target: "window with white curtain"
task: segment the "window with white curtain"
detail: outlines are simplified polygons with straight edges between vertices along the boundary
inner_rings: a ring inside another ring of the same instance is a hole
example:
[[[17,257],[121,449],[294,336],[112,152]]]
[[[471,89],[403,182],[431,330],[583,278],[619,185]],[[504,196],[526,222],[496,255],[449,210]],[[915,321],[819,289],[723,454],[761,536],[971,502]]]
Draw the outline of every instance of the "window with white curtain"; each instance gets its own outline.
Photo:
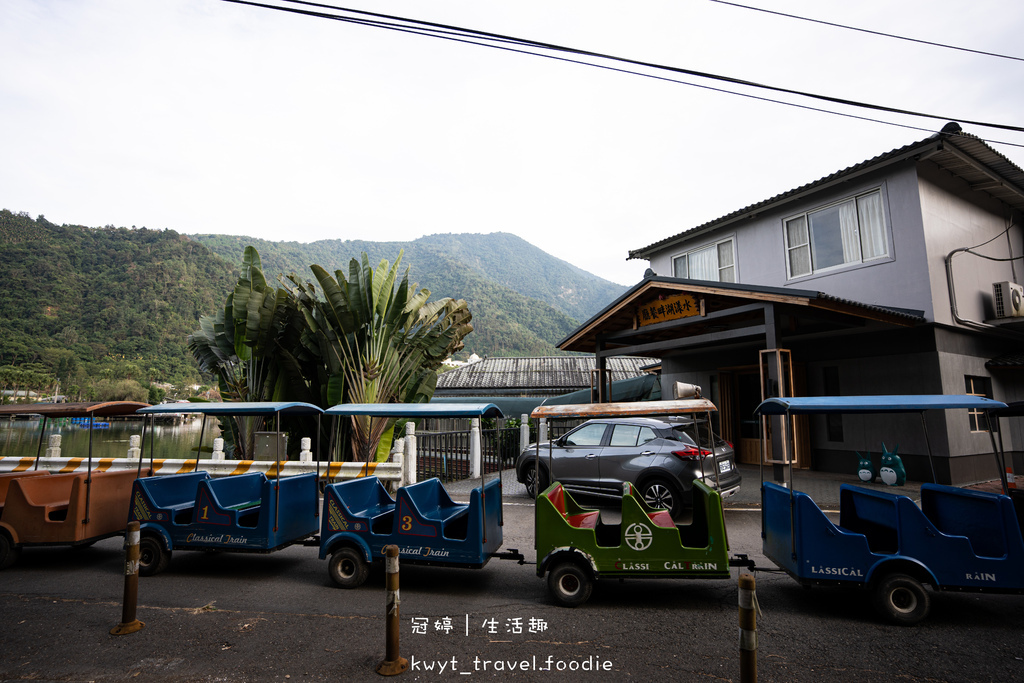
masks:
[[[788,264],[790,277],[798,277],[840,266],[868,261],[888,256],[888,244],[880,190],[876,190],[790,218],[785,221],[785,234]]]
[[[736,282],[734,244],[732,238],[724,240],[689,251],[673,257],[673,276],[680,278],[726,282]]]

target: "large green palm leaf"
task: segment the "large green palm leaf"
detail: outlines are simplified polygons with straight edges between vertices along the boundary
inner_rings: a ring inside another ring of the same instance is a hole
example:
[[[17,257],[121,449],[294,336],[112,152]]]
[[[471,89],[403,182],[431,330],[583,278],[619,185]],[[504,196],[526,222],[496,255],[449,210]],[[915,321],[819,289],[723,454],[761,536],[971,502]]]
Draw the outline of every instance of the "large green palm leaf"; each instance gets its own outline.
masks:
[[[366,254],[349,262],[348,277],[339,269],[333,276],[320,266],[311,267],[324,299],[316,297],[311,283],[302,283],[292,276],[292,299],[302,308],[310,334],[307,343],[315,336],[322,355],[339,362],[330,364],[329,375],[335,387],[342,389],[345,403],[426,402],[432,396],[440,363],[462,347],[462,338],[472,330],[471,317],[465,302],[446,299],[429,303],[430,291],[409,283],[407,269],[399,281],[401,252],[393,265],[382,259],[374,270]],[[351,437],[353,451],[357,458],[369,457],[392,426],[391,420],[353,418]]]

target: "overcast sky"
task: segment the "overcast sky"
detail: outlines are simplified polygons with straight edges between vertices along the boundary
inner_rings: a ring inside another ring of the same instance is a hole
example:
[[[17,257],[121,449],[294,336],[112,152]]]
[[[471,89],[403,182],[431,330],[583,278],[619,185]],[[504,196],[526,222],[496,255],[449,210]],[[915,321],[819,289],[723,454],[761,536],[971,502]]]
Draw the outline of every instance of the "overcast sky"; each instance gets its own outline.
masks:
[[[450,24],[946,117],[927,119],[877,113],[750,89],[741,92],[925,128],[913,130],[801,109],[659,80],[525,55],[211,0],[1,0],[0,5],[0,207],[61,223],[173,229],[181,233],[226,233],[304,242],[326,239],[410,240],[431,233],[510,231],[551,254],[607,279],[630,286],[640,280],[647,262],[626,260],[628,252],[931,134],[951,118],[1024,126],[1024,62],[966,53],[784,18],[705,0],[436,0],[363,2],[349,7]],[[1023,58],[1024,4],[1007,0],[750,0],[745,5]],[[1024,134],[962,124],[981,138],[1024,145]],[[1024,166],[1024,147],[992,145],[1019,166]],[[736,86],[660,72],[660,76],[734,91]]]

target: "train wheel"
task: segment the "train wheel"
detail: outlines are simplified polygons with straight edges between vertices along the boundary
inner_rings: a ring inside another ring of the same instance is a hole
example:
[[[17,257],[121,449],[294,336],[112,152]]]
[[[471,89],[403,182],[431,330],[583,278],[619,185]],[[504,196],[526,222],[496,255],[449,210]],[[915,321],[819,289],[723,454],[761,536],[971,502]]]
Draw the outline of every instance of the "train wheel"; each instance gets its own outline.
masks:
[[[564,561],[555,565],[548,575],[548,588],[558,604],[568,607],[575,607],[581,605],[589,599],[593,586],[593,582],[588,573],[577,564],[571,561]]]
[[[900,574],[891,574],[882,579],[875,589],[873,597],[876,610],[889,621],[901,625],[913,625],[924,619],[928,614],[930,606],[930,598],[928,593],[921,583],[908,575]]]
[[[369,573],[369,566],[360,552],[353,547],[343,547],[332,554],[329,564],[329,574],[331,578],[340,588],[356,588],[365,582]]]
[[[141,538],[140,543],[139,573],[143,576],[151,576],[160,573],[166,569],[171,559],[171,551],[165,549],[161,539],[149,533]]]
[[[0,532],[0,569],[6,569],[14,564],[20,552],[20,548],[15,547],[12,541],[5,532]]]

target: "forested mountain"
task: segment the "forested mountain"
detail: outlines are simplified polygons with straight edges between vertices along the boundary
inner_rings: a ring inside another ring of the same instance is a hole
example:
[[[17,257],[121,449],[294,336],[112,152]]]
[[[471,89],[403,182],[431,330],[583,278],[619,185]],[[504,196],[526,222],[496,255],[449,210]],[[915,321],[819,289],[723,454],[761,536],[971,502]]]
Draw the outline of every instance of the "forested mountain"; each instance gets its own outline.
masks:
[[[625,289],[560,261],[513,235],[434,235],[405,243],[331,240],[304,244],[219,235],[187,236],[168,230],[56,225],[40,217],[0,209],[0,273],[6,292],[0,299],[0,392],[29,387],[64,393],[80,399],[137,398],[150,385],[199,383],[201,378],[187,346],[187,336],[197,328],[199,319],[219,309],[234,286],[243,249],[251,244],[259,251],[267,278],[293,272],[303,279],[311,279],[310,264],[347,272],[349,260],[366,252],[373,266],[382,258],[393,262],[404,248],[403,267],[410,267],[410,280],[431,291],[433,299],[449,296],[468,301],[474,327],[460,356],[517,356],[558,354],[555,344]]]
[[[373,267],[383,258],[391,262],[403,251],[403,267],[410,268],[410,280],[430,290],[433,298],[450,297],[466,300],[473,315],[474,332],[466,338],[462,355],[503,356],[556,355],[555,344],[626,289],[622,286],[603,280],[554,257],[510,233],[484,234],[437,234],[406,242],[386,242],[326,240],[309,243],[275,242],[228,235],[196,235],[192,237],[226,259],[237,261],[245,246],[252,245],[259,251],[266,274],[295,273],[306,280],[311,277],[308,266],[315,262],[331,272],[340,269],[347,275],[350,259],[366,252]]]
[[[219,255],[234,262],[247,244],[258,248],[267,272],[294,272],[305,276],[310,264],[317,263],[332,272],[339,268],[347,272],[349,259],[366,251],[373,266],[382,258],[394,261],[400,250],[404,250],[403,264],[410,266],[410,278],[431,290],[434,296],[463,298],[472,303],[469,295],[447,288],[448,283],[456,284],[447,271],[454,267],[471,270],[488,285],[496,284],[520,295],[543,302],[577,322],[583,322],[625,291],[626,287],[597,277],[545,252],[515,235],[500,232],[488,234],[435,234],[404,242],[378,242],[362,240],[325,240],[309,243],[263,241],[250,238],[220,235],[191,235]],[[471,305],[475,317],[480,312]]]
[[[129,380],[145,385],[153,381],[179,383],[200,378],[187,347],[187,336],[197,327],[198,319],[219,307],[235,282],[232,267],[201,245],[173,231],[52,225],[42,216],[35,220],[3,209],[0,213],[0,265],[5,293],[0,299],[0,365],[51,376],[60,382],[60,391],[73,394],[91,380]],[[12,389],[9,376],[1,388]]]

